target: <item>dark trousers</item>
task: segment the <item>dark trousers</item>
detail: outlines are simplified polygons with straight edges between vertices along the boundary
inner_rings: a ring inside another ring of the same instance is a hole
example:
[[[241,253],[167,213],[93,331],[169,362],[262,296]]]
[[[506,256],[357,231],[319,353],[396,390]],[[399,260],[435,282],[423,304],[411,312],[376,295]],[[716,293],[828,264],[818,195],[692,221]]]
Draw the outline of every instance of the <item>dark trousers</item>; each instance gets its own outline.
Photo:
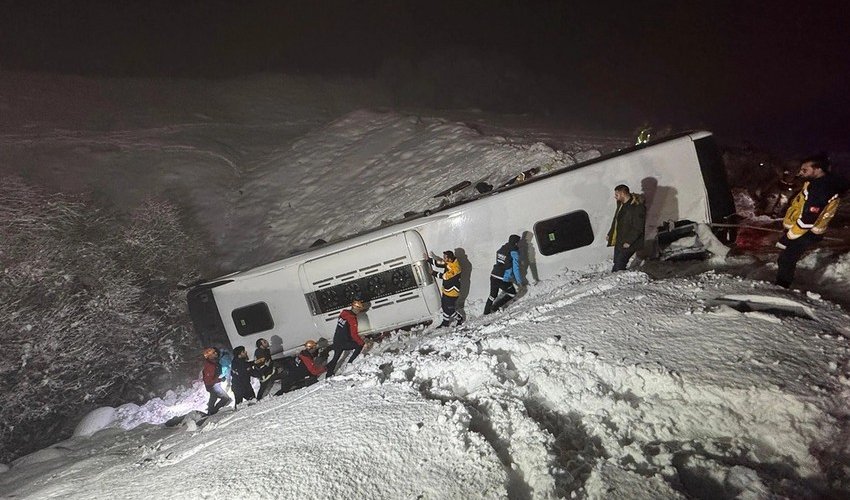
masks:
[[[231,399],[218,383],[212,386],[206,386],[207,391],[209,392],[208,411],[209,416],[217,413],[220,409],[229,404]]]
[[[310,375],[305,377],[298,377],[294,378],[290,377],[284,378],[281,383],[281,389],[274,395],[281,395],[288,392],[313,385],[318,381],[317,377]]]
[[[632,247],[627,248],[623,248],[617,244],[614,249],[613,265],[612,272],[615,272],[625,270],[631,257],[635,254],[636,250]]]
[[[275,367],[268,365],[261,370],[260,386],[257,392],[256,397],[258,401],[262,399],[269,394],[275,382],[282,379],[284,373],[275,371]]]
[[[794,278],[797,263],[801,258],[807,249],[821,240],[822,236],[808,232],[796,239],[789,241],[785,249],[781,251],[777,261],[778,267],[778,271],[776,279],[776,284],[785,288],[789,288]]]
[[[349,350],[353,351],[348,360],[348,362],[353,362],[363,349],[363,347],[349,338],[337,338],[335,337],[333,345],[334,355],[331,361],[327,365],[327,371],[326,378],[334,375],[337,364],[343,352]]]
[[[485,315],[496,311],[503,306],[517,294],[517,290],[513,283],[491,276],[490,281],[490,294],[486,303],[484,313]],[[505,293],[500,297],[499,297],[500,291]]]
[[[252,400],[256,397],[253,388],[250,383],[250,379],[244,380],[233,378],[232,381],[232,390],[234,394],[235,405],[241,404],[245,400]]]
[[[447,328],[452,320],[456,320],[459,326],[464,320],[456,308],[458,297],[449,297],[445,295],[441,295],[441,305],[443,322],[438,326]]]

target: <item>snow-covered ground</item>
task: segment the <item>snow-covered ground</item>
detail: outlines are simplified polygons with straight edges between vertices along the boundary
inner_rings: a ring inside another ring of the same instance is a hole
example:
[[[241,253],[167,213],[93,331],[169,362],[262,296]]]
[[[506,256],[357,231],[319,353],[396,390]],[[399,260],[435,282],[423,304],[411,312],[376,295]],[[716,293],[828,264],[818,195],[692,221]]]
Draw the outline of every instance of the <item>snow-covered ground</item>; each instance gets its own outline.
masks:
[[[232,412],[228,408],[199,427],[190,418],[176,428],[159,425],[170,417],[203,408],[206,395],[201,385],[139,407],[125,407],[95,415],[79,429],[82,435],[106,427],[90,436],[78,436],[18,460],[0,478],[0,491],[7,496],[34,498],[268,497],[349,498],[549,498],[564,496],[635,498],[720,498],[813,497],[848,493],[850,380],[848,315],[838,307],[817,298],[726,275],[706,273],[695,278],[650,279],[643,273],[571,272],[531,287],[515,305],[496,315],[473,319],[462,328],[404,331],[381,343],[339,377]],[[709,299],[730,295],[769,296],[775,303],[790,301],[811,309],[816,319],[756,312],[741,313],[726,306],[710,306]]]
[[[850,496],[850,317],[840,307],[814,293],[781,290],[769,284],[773,263],[738,256],[685,271],[671,264],[667,275],[656,268],[612,275],[603,269],[566,270],[559,278],[532,284],[505,312],[480,318],[481,303],[467,303],[468,323],[461,329],[399,331],[330,381],[212,417],[201,425],[191,418],[172,428],[163,422],[205,407],[206,393],[201,385],[176,389],[145,404],[100,409],[79,423],[77,436],[14,461],[0,476],[0,497],[55,498],[243,497],[432,498],[674,497],[727,498]],[[221,82],[51,79],[26,74],[0,77],[0,173],[14,173],[65,191],[89,191],[122,208],[154,194],[179,201],[215,243],[220,270],[253,265],[304,248],[318,238],[335,239],[442,203],[432,196],[461,180],[501,182],[528,168],[557,168],[628,144],[628,137],[521,126],[524,117],[490,117],[472,111],[436,112],[386,110],[389,101],[364,89],[362,82],[326,82],[270,76]],[[818,272],[810,287],[850,289],[850,263],[846,255],[819,251],[801,262],[802,280]],[[753,296],[811,313],[813,319],[711,305],[721,295]],[[751,279],[715,272],[711,268],[732,270]]]

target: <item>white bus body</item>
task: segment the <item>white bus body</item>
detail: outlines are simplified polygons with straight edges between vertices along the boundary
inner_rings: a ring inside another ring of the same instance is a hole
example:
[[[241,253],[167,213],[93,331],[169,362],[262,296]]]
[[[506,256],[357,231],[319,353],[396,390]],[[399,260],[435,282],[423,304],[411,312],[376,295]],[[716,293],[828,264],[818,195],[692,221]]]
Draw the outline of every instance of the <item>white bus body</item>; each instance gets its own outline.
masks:
[[[267,338],[276,356],[291,354],[309,339],[332,339],[338,313],[357,295],[369,300],[372,307],[359,317],[362,333],[380,332],[430,321],[440,313],[439,285],[431,278],[426,253],[454,250],[463,265],[461,304],[482,304],[489,293],[489,276],[497,250],[513,234],[523,235],[524,279],[544,280],[568,269],[609,261],[613,251],[607,247],[606,237],[615,207],[613,188],[620,183],[647,197],[647,239],[652,239],[662,221],[688,219],[697,222],[719,221],[735,212],[720,157],[710,132],[694,132],[635,147],[546,174],[389,226],[383,227],[250,270],[232,274],[194,287],[188,294],[190,312],[199,338],[206,345],[243,345],[251,353],[258,338]],[[467,314],[477,316],[481,311],[467,309]]]

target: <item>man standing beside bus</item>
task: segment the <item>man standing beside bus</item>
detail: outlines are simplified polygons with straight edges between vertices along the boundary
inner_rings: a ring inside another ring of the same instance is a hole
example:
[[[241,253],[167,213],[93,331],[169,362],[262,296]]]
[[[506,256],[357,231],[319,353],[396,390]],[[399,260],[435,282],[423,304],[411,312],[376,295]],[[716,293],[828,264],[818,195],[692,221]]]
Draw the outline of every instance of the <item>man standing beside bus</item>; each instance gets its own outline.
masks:
[[[492,268],[490,280],[490,294],[486,303],[484,313],[486,315],[496,311],[516,296],[517,292],[514,282],[519,285],[523,285],[519,267],[520,256],[518,244],[522,237],[515,234],[510,236],[508,242],[497,250],[496,263]],[[500,296],[500,292],[505,292]]]
[[[641,196],[637,194],[631,194],[628,186],[622,184],[614,187],[614,195],[617,205],[610,229],[607,236],[608,246],[614,246],[614,255],[612,272],[625,270],[630,259],[643,245],[646,217],[646,207]]]
[[[358,326],[357,314],[364,312],[367,308],[365,301],[358,299],[353,299],[350,309],[344,309],[340,314],[334,336],[333,345],[334,355],[331,361],[327,365],[327,377],[333,376],[343,352],[349,350],[353,351],[346,362],[351,362],[359,355],[365,344],[365,340],[359,335]]]
[[[443,320],[439,327],[448,327],[452,320],[456,320],[459,327],[463,322],[463,318],[457,310],[457,303],[460,293],[460,287],[461,267],[453,251],[447,250],[443,252],[443,258],[440,259],[435,256],[428,259],[431,265],[441,269],[432,271],[434,277],[443,280],[441,291],[441,307]]]
[[[778,268],[776,284],[785,288],[789,288],[793,280],[797,263],[807,249],[821,240],[838,207],[841,195],[847,188],[845,180],[829,172],[830,164],[828,157],[824,154],[818,154],[802,160],[798,176],[805,181],[801,190],[794,198],[785,215],[783,222],[786,232],[775,245],[782,250],[777,260]]]

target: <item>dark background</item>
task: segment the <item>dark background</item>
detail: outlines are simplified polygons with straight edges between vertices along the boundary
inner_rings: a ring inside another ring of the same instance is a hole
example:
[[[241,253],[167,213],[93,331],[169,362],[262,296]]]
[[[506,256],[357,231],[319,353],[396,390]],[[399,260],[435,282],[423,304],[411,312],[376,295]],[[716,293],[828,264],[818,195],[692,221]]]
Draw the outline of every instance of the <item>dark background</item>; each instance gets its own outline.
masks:
[[[474,106],[493,111],[529,113],[553,121],[600,128],[634,129],[646,122],[657,128],[710,128],[729,143],[748,143],[796,155],[818,150],[846,151],[850,127],[850,14],[850,3],[843,1],[720,1],[636,2],[452,1],[350,1],[98,0],[5,0],[0,13],[0,69],[106,76],[165,76],[221,78],[260,72],[283,72],[310,75],[376,77],[393,87],[401,104],[446,107]]]

